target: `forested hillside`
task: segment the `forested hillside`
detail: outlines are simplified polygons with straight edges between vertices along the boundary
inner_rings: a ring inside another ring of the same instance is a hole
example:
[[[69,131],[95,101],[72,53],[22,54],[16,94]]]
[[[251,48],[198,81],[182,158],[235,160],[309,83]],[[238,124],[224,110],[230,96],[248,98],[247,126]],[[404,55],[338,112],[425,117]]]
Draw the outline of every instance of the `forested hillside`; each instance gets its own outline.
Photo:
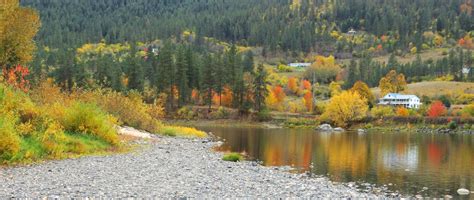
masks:
[[[118,43],[128,41],[147,41],[179,35],[185,30],[194,31],[198,36],[206,36],[250,46],[265,46],[271,51],[279,50],[286,51],[320,51],[333,48],[338,52],[350,52],[375,46],[378,41],[372,37],[364,38],[364,42],[353,40],[341,40],[340,34],[347,32],[351,29],[377,37],[383,36],[390,41],[383,48],[390,52],[397,49],[406,50],[411,44],[420,49],[424,43],[431,44],[433,37],[424,37],[424,32],[433,32],[444,38],[457,40],[473,29],[474,21],[472,14],[472,1],[468,0],[315,0],[167,0],[160,1],[150,0],[112,0],[74,0],[52,1],[22,0],[21,4],[36,8],[40,13],[43,25],[37,37],[38,43],[53,47],[78,46],[87,43],[95,43],[103,39],[110,43]]]

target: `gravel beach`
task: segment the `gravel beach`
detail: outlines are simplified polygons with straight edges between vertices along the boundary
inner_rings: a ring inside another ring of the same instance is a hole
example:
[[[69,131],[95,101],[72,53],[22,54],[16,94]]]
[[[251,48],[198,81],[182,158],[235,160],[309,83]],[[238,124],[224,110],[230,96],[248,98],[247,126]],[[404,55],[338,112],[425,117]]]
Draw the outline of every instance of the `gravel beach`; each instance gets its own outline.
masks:
[[[330,182],[327,178],[309,178],[302,174],[292,174],[278,168],[261,166],[254,162],[247,161],[234,163],[221,160],[222,154],[214,152],[211,148],[217,144],[207,139],[187,139],[155,136],[154,140],[139,140],[143,147],[133,153],[104,156],[93,156],[57,161],[51,161],[31,166],[0,168],[0,198],[41,198],[45,197],[54,198],[88,197],[99,198],[125,198],[130,197],[151,198],[155,197],[166,198],[240,198],[244,197],[257,198],[271,197],[276,198],[302,197],[311,198],[344,198],[349,197],[378,198],[373,194],[360,193],[354,187]]]

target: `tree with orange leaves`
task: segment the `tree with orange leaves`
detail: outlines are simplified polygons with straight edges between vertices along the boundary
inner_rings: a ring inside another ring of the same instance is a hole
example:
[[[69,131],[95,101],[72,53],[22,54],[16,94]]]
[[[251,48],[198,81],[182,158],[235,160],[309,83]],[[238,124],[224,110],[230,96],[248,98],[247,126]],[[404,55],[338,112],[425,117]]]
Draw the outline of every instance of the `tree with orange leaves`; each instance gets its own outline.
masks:
[[[274,88],[273,86],[272,93],[275,97],[278,103],[282,103],[286,97],[286,95],[281,86],[275,86]]]
[[[312,112],[313,110],[313,97],[312,93],[308,91],[309,92],[306,92],[303,98],[304,98],[305,107],[307,108],[308,112]]]
[[[288,83],[287,85],[289,90],[293,92],[293,93],[297,93],[298,89],[297,81],[295,77],[291,77],[289,78],[288,79]]]
[[[427,113],[429,117],[435,118],[443,115],[446,114],[447,110],[444,104],[440,101],[436,101],[432,103]]]
[[[26,78],[30,73],[27,67],[21,66],[22,65],[17,65],[17,66],[11,69],[4,69],[3,72],[3,76],[5,79],[6,83],[12,86],[25,92],[27,92],[29,88],[29,82]]]
[[[407,117],[409,116],[409,112],[407,108],[403,107],[401,107],[401,106],[397,108],[396,111],[396,115],[402,117]]]
[[[307,80],[302,80],[301,87],[302,85],[303,90],[311,90],[311,83]]]
[[[469,36],[471,35],[467,34],[465,36],[458,41],[459,46],[470,49],[474,48],[474,46],[473,39]]]
[[[232,106],[233,96],[232,90],[227,86],[224,86],[222,93],[219,95],[218,93],[214,93],[213,96],[213,103],[216,105],[228,107],[230,107]]]

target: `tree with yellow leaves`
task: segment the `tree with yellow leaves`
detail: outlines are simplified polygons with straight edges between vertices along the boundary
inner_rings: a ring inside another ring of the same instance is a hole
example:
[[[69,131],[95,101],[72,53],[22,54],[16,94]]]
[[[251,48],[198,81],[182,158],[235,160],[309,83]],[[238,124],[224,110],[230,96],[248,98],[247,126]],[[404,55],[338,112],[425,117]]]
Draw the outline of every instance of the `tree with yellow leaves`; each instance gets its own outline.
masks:
[[[33,38],[39,30],[40,24],[39,16],[35,10],[28,8],[20,7],[19,0],[3,0],[0,5],[0,67],[5,68],[10,68],[20,64],[24,65],[31,61],[33,57],[33,53],[36,47]]]
[[[330,83],[329,86],[330,91],[331,95],[331,96],[335,96],[340,94],[342,91],[341,84],[337,82],[334,82],[334,81]]]
[[[373,105],[371,104],[375,101],[375,97],[372,93],[368,85],[365,83],[361,81],[357,81],[350,90],[357,93],[362,97],[366,99],[369,105]]]
[[[347,127],[350,123],[363,118],[367,115],[368,108],[366,100],[357,93],[350,91],[345,91],[331,98],[329,103],[326,108],[324,113],[321,118],[331,120],[338,126]]]
[[[389,93],[398,93],[407,89],[407,84],[405,78],[405,77],[402,73],[398,74],[395,70],[391,70],[388,74],[379,81],[379,87],[381,91],[382,96],[383,96]]]
[[[326,57],[322,56],[316,56],[316,60],[315,61],[311,66],[307,68],[304,75],[306,79],[311,80],[312,83],[320,82],[325,83],[329,83],[334,80],[338,74],[341,70],[341,68],[336,64],[335,59],[333,56]]]

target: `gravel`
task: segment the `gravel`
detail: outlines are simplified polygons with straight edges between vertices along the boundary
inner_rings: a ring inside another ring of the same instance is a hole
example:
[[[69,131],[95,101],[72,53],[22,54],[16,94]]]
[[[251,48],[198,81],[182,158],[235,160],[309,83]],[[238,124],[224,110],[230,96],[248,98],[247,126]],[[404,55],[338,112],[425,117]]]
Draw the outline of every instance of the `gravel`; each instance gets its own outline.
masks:
[[[28,166],[12,167],[0,169],[0,199],[11,198],[127,198],[135,197],[146,198],[158,197],[163,198],[247,198],[262,198],[266,197],[279,198],[303,197],[310,198],[344,198],[353,197],[374,198],[381,197],[373,194],[359,192],[355,187],[345,184],[334,183],[323,177],[308,177],[304,174],[293,174],[283,170],[286,168],[265,167],[250,161],[236,162],[238,163],[222,161],[222,154],[212,151],[212,147],[218,144],[207,139],[188,139],[165,137],[160,137],[153,140],[140,140],[142,148],[131,153],[105,156],[92,156],[58,161],[54,161]]]

